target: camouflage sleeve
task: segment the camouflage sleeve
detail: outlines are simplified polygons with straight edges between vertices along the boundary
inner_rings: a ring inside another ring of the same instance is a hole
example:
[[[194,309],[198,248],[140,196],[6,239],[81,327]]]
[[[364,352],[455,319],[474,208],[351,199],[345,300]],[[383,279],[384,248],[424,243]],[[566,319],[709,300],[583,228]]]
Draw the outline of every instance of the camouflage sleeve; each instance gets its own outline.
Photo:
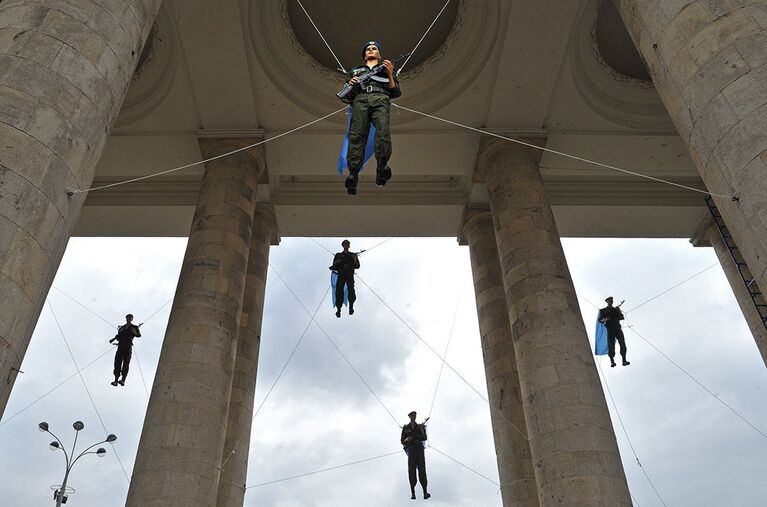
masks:
[[[394,77],[395,84],[395,88],[389,90],[389,95],[391,99],[395,99],[401,96],[401,91],[399,81],[395,73],[395,79]]]

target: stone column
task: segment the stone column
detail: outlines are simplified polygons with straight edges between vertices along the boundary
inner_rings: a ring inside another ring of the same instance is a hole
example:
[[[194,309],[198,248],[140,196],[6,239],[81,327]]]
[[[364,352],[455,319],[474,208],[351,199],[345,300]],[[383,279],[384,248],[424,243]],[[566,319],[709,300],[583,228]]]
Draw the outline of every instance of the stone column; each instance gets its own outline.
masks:
[[[91,0],[5,0],[0,3],[0,163],[0,415],[4,409],[46,296],[85,198],[85,192],[67,197],[67,188],[82,188],[90,185],[106,139],[120,107],[145,41],[162,0],[127,0],[106,2]]]
[[[224,465],[220,476],[217,503],[217,507],[242,507],[244,499],[256,383],[261,329],[270,246],[278,242],[275,218],[273,208],[258,204],[256,208],[247,271],[243,308],[241,313],[234,373],[230,398],[229,411],[223,457]]]
[[[763,1],[727,0],[687,0],[683,1],[633,0],[615,0],[636,44],[648,65],[656,88],[685,142],[704,182],[711,192],[739,197],[737,202],[717,197],[716,204],[761,287],[767,287],[767,128],[767,3]]]
[[[529,446],[516,361],[497,247],[491,214],[488,208],[467,208],[464,214],[463,239],[469,247],[488,392],[491,409],[491,419],[504,507],[537,507],[539,503],[536,483]]]
[[[241,152],[206,164],[205,171],[172,309],[144,422],[126,505],[138,507],[177,505],[208,507],[216,503],[220,466],[224,445],[236,350],[256,200],[256,185],[261,161],[249,152]],[[250,143],[249,139],[226,140],[200,139],[202,155],[208,158]]]
[[[507,143],[493,143],[483,151],[478,164],[487,182],[513,340],[532,457],[541,505],[632,505],[610,417],[558,233],[538,168],[539,151]]]
[[[749,293],[730,253],[724,242],[720,233],[716,227],[712,225],[705,232],[706,239],[714,249],[746,321],[752,333],[765,365],[767,365],[767,329]],[[759,285],[755,284],[750,289],[755,292],[760,292]],[[759,302],[765,302],[763,295]]]

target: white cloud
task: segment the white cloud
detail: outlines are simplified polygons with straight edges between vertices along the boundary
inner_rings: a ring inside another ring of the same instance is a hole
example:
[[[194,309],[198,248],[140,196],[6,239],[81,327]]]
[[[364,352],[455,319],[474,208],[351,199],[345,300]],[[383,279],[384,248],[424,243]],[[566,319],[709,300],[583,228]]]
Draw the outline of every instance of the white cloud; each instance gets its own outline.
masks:
[[[766,492],[759,472],[767,466],[766,440],[627,328],[630,368],[602,366],[634,447],[668,505],[759,505]],[[400,450],[396,425],[314,324],[253,425],[248,486]],[[716,267],[628,315],[630,325],[759,428],[767,432],[767,406],[763,403],[767,373],[720,268]],[[447,359],[480,393],[486,390],[467,247],[458,247],[454,239],[396,239],[364,254],[359,275],[411,327],[440,354],[444,352],[459,294],[461,301]],[[8,422],[9,418],[75,371],[49,310],[44,309],[0,428],[0,473],[5,477],[3,505],[38,505],[51,501],[48,485],[61,481],[63,459],[47,450],[48,439],[36,430],[37,421],[47,420],[66,442],[72,437],[71,423],[78,418],[85,422],[84,443],[103,438],[103,432],[78,376]],[[117,326],[129,310],[140,322],[173,296],[185,245],[182,239],[73,239],[54,283]],[[358,280],[357,314],[336,319],[328,298],[316,318],[401,424],[413,408],[424,418],[429,411],[441,362]],[[607,294],[625,300],[628,309],[717,261],[711,249],[695,249],[682,240],[591,240],[564,240],[571,272],[579,295],[599,305]],[[134,359],[126,388],[111,387],[112,352],[107,342],[115,330],[54,290],[49,297],[80,366],[106,351],[110,353],[82,373],[109,430],[119,436],[116,448],[130,474],[148,400]],[[404,452],[383,459],[247,490],[246,505],[295,506],[410,505]],[[455,374],[445,367],[429,427],[429,438],[437,447],[493,480],[498,480],[488,407]],[[310,319],[279,279],[269,271],[256,401],[257,407]],[[312,312],[328,286],[330,255],[310,239],[286,239],[271,252],[271,263]],[[427,454],[432,506],[501,506],[497,487],[431,450]],[[76,505],[122,505],[128,485],[113,455],[99,461],[94,456],[79,462],[72,476]],[[147,383],[151,386],[170,307],[145,324],[135,352]],[[633,496],[642,505],[661,505],[635,462],[613,411],[613,419]],[[583,318],[591,335],[595,310],[582,300]],[[353,250],[376,245],[381,239],[352,239]],[[323,237],[317,240],[333,252],[341,239]]]

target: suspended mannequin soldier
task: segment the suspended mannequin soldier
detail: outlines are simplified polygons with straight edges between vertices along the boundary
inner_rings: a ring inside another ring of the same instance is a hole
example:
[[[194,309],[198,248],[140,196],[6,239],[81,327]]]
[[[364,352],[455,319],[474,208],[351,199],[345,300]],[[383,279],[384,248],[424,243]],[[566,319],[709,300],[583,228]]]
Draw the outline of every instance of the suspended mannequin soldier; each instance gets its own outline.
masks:
[[[425,425],[416,423],[416,412],[412,411],[408,415],[410,419],[409,423],[403,426],[401,434],[401,442],[408,457],[408,473],[411,492],[411,499],[416,499],[415,492],[415,488],[418,480],[423,490],[424,499],[428,499],[431,495],[427,491],[427,478],[425,462],[424,443],[427,439]]]
[[[340,318],[341,314],[341,309],[344,302],[344,287],[346,287],[349,307],[349,315],[354,315],[354,303],[356,300],[356,294],[354,286],[354,270],[360,268],[358,254],[349,251],[350,245],[349,239],[342,242],[343,251],[335,254],[333,262],[329,269],[338,274],[337,275],[335,290],[336,317]]]
[[[349,142],[347,154],[347,162],[350,174],[345,183],[349,195],[355,195],[359,172],[364,164],[365,150],[371,123],[376,127],[375,142],[375,154],[377,162],[376,177],[376,185],[384,186],[391,177],[391,169],[386,165],[392,153],[390,129],[390,99],[399,97],[401,93],[397,77],[394,72],[394,64],[389,60],[383,60],[384,74],[373,76],[364,90],[357,86],[357,76],[376,66],[381,61],[380,44],[376,41],[368,41],[363,48],[363,57],[365,64],[350,70],[348,83],[354,90],[354,95],[351,101],[351,122],[349,132]]]
[[[115,337],[109,340],[110,343],[117,341],[117,349],[114,362],[114,381],[110,384],[114,386],[120,385],[124,386],[128,371],[131,358],[133,339],[141,336],[139,326],[132,324],[133,318],[131,313],[126,316],[126,324],[119,326],[118,331]],[[122,378],[118,380],[121,374]]]
[[[608,353],[611,363],[611,368],[616,366],[614,359],[615,353],[615,344],[616,338],[620,345],[620,353],[622,357],[622,365],[626,366],[630,364],[626,358],[627,349],[624,335],[622,331],[620,321],[624,319],[624,315],[620,309],[620,305],[613,307],[613,297],[609,297],[605,299],[607,307],[600,309],[599,316],[600,322],[605,325],[607,330],[608,348]]]

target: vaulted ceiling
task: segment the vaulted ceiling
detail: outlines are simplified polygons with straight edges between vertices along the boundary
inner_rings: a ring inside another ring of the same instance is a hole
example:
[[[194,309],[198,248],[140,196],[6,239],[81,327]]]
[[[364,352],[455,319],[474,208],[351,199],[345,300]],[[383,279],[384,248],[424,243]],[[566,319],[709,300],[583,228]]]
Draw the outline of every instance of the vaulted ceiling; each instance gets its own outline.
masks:
[[[401,74],[403,106],[504,135],[545,137],[548,148],[697,187],[703,186],[610,0],[452,0]],[[149,40],[98,169],[96,185],[146,175],[200,160],[198,137],[269,138],[343,107],[333,95],[344,81],[336,61],[296,0],[166,0]],[[394,178],[385,189],[376,188],[364,171],[359,196],[347,197],[336,164],[347,120],[343,113],[264,145],[265,173],[258,198],[275,206],[282,236],[457,236],[464,205],[488,202],[484,185],[472,179],[482,140],[479,133],[393,108],[392,115]],[[706,214],[701,196],[697,194],[547,153],[540,164],[562,236],[689,237]],[[89,194],[76,235],[187,235],[203,167],[197,166],[170,174]],[[301,0],[345,69],[357,65],[364,41],[378,39],[387,58],[411,50],[443,6],[444,0],[392,0],[384,4],[367,0]]]

